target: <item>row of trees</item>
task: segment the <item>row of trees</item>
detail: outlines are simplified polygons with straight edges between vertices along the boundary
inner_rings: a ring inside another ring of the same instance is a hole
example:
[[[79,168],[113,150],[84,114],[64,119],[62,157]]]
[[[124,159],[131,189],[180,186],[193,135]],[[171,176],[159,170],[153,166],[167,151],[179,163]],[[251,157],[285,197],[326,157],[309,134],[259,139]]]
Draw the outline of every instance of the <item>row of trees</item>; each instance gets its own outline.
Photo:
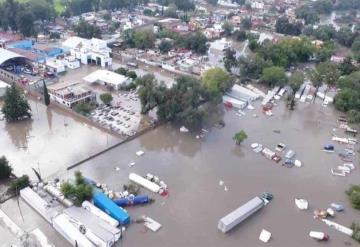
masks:
[[[0,27],[4,30],[11,30],[15,32],[19,32],[26,37],[35,36],[43,29],[45,25],[39,26],[34,24],[35,21],[40,21],[44,23],[51,20],[60,15],[68,17],[74,15],[79,15],[87,12],[101,10],[99,9],[108,10],[112,10],[124,8],[131,9],[139,5],[148,3],[148,0],[81,0],[63,1],[55,3],[51,0],[32,0],[26,1],[10,0],[6,0],[0,4]],[[95,30],[96,34],[90,36],[85,34],[84,37],[96,37],[98,30]],[[83,22],[80,27],[84,27]]]
[[[164,30],[156,35],[150,31],[138,31],[128,30],[122,35],[128,47],[135,47],[139,49],[150,49],[155,47],[155,42],[157,38],[166,39],[166,38],[170,40],[164,40],[160,43],[159,47],[160,51],[164,53],[167,52],[173,48],[185,48],[191,50],[196,53],[201,54],[205,54],[208,49],[207,39],[204,34],[200,32],[181,35],[175,32],[168,30]]]
[[[195,129],[201,127],[203,120],[206,115],[203,105],[206,102],[219,102],[223,93],[231,87],[232,83],[232,78],[228,73],[220,68],[212,68],[205,72],[202,80],[189,76],[180,76],[176,79],[176,83],[171,88],[167,88],[163,83],[158,83],[154,76],[149,74],[137,79],[136,83],[139,87],[139,95],[142,107],[142,113],[145,114],[157,107],[157,116],[160,121],[171,121],[185,126],[191,129]]]

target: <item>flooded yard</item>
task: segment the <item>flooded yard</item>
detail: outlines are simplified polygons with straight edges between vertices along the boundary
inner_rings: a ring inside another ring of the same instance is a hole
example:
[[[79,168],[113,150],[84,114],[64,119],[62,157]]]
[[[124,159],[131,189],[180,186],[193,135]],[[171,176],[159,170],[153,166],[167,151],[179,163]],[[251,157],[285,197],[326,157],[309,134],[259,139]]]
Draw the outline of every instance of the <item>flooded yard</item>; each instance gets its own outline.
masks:
[[[5,155],[13,166],[15,174],[20,175],[27,174],[34,178],[34,173],[31,168],[39,170],[42,176],[46,177],[62,170],[65,170],[67,166],[88,156],[104,149],[112,144],[117,143],[120,139],[87,124],[78,119],[64,110],[57,107],[52,107],[46,108],[42,103],[31,99],[29,102],[31,106],[33,115],[32,119],[15,123],[8,123],[5,121],[0,121],[0,155]]]
[[[331,107],[324,108],[321,104],[299,103],[297,111],[287,111],[282,101],[273,111],[274,117],[267,117],[260,112],[260,102],[256,103],[257,108],[241,118],[232,110],[227,112],[220,109],[218,118],[223,118],[226,124],[224,129],[210,128],[204,139],[198,140],[191,133],[182,133],[169,125],[162,126],[134,140],[88,162],[78,167],[84,175],[102,183],[106,183],[111,190],[118,191],[122,189],[122,185],[129,182],[128,175],[133,172],[143,175],[149,172],[158,176],[169,186],[170,196],[166,198],[153,194],[142,188],[142,194],[147,194],[155,198],[155,203],[142,207],[129,208],[128,212],[134,220],[146,214],[163,224],[163,228],[157,233],[147,232],[141,224],[131,224],[126,232],[123,242],[116,246],[194,246],[264,246],[258,239],[262,228],[272,232],[272,239],[266,246],[286,247],[291,246],[322,246],[307,235],[311,230],[324,232],[330,234],[330,241],[325,245],[334,247],[352,245],[357,245],[349,237],[331,228],[319,221],[313,219],[313,211],[318,208],[325,209],[333,202],[345,204],[346,211],[335,215],[334,221],[349,227],[353,220],[360,220],[359,213],[352,209],[344,192],[350,184],[360,182],[358,168],[346,178],[331,176],[330,169],[343,163],[336,153],[330,154],[322,151],[323,145],[331,142],[332,133],[345,136],[341,129],[332,130],[337,126],[335,113]],[[218,219],[265,191],[273,193],[274,199],[268,206],[226,235],[217,230]],[[259,142],[273,150],[280,141],[296,152],[303,164],[301,168],[286,168],[252,151],[249,145],[254,142]],[[239,129],[244,129],[248,135],[248,139],[239,147],[234,144],[232,137]],[[299,211],[294,204],[294,197],[307,198],[311,208],[307,211]],[[146,154],[138,158],[134,153],[142,149]],[[229,191],[218,185],[220,180],[224,181]],[[62,175],[71,177],[76,169]],[[136,162],[132,168],[127,165],[131,162]],[[253,113],[258,114],[259,118],[252,118]],[[335,144],[336,150],[340,151],[340,145]]]

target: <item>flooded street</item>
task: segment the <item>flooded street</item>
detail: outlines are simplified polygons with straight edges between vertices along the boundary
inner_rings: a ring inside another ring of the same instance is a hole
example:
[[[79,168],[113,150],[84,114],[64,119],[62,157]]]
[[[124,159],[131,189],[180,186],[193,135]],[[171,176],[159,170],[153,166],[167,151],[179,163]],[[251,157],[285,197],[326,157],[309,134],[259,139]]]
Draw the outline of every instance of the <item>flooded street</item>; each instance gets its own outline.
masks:
[[[329,143],[337,120],[331,107],[324,108],[319,104],[299,104],[297,111],[289,112],[281,101],[273,111],[275,116],[269,118],[260,112],[259,101],[255,110],[248,112],[246,117],[235,116],[235,111],[226,112],[223,116],[226,125],[224,129],[206,128],[210,131],[203,140],[197,140],[192,134],[180,132],[169,125],[162,126],[144,135],[78,167],[84,175],[102,183],[106,183],[111,190],[118,191],[122,189],[122,185],[129,182],[128,175],[133,172],[143,175],[149,172],[158,176],[166,182],[170,189],[170,198],[163,198],[142,188],[142,194],[147,194],[155,198],[155,203],[149,206],[129,208],[128,211],[133,219],[146,214],[164,225],[158,233],[147,232],[142,225],[131,224],[126,232],[123,242],[116,245],[133,247],[142,246],[215,246],[248,246],[255,247],[264,245],[258,239],[260,232],[263,228],[272,233],[272,239],[266,246],[286,247],[291,246],[318,246],[322,245],[308,236],[310,230],[322,231],[331,235],[327,246],[338,247],[356,243],[347,236],[332,229],[323,223],[313,219],[313,210],[320,208],[325,209],[333,202],[343,203],[346,208],[345,212],[336,214],[334,221],[347,226],[354,220],[360,220],[359,212],[352,209],[344,192],[350,184],[360,182],[358,168],[346,178],[331,176],[330,169],[342,164],[336,153],[330,154],[322,151],[323,144]],[[226,235],[217,230],[217,222],[222,217],[264,191],[268,191],[274,194],[274,199],[269,205]],[[300,168],[286,168],[252,151],[249,145],[254,142],[259,142],[273,150],[278,142],[282,142],[295,151],[304,166]],[[294,197],[304,197],[310,202],[310,211],[299,211],[294,204]],[[248,135],[248,139],[240,146],[233,144],[232,135],[243,128]],[[221,179],[229,189],[226,193],[218,184]],[[146,155],[139,157],[134,155],[137,150],[144,150]],[[343,130],[337,129],[334,133],[344,137]],[[62,175],[71,177],[76,169]],[[128,168],[129,162],[136,162],[135,166]],[[340,152],[340,145],[335,145],[336,149]],[[256,111],[258,118],[251,117]],[[273,131],[280,130],[280,134]]]
[[[64,110],[56,107],[47,108],[40,102],[29,100],[32,109],[33,119],[15,123],[8,123],[4,121],[0,121],[0,155],[5,155],[11,163],[16,175],[27,174],[34,178],[34,173],[31,168],[39,169],[42,176],[45,177],[65,169],[69,165],[97,152],[102,150],[112,144],[117,143],[120,139],[87,124],[83,123],[81,119],[77,119]]]

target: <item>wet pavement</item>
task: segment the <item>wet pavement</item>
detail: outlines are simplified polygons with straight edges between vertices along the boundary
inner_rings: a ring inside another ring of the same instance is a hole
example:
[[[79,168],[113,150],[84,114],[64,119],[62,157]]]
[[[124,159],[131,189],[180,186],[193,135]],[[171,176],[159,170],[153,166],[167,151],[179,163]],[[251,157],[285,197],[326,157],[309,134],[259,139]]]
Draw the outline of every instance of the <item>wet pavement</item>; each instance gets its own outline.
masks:
[[[322,222],[313,219],[312,211],[318,208],[326,209],[333,202],[343,203],[346,208],[345,212],[336,214],[334,221],[347,226],[354,220],[360,220],[359,212],[352,209],[344,192],[350,184],[359,183],[360,179],[358,168],[346,178],[331,176],[330,168],[343,164],[335,153],[330,154],[322,151],[323,144],[330,143],[333,132],[341,137],[345,136],[342,130],[332,131],[336,126],[336,114],[331,107],[323,108],[321,104],[299,103],[296,111],[288,111],[282,102],[273,110],[274,116],[269,118],[260,112],[260,102],[255,103],[256,109],[252,111],[247,111],[247,116],[239,117],[234,110],[226,111],[221,107],[212,119],[217,120],[223,118],[227,125],[222,129],[206,127],[209,131],[204,138],[199,140],[192,133],[180,133],[178,129],[168,125],[161,126],[134,140],[118,147],[68,172],[64,170],[68,162],[86,153],[93,153],[95,149],[106,145],[106,135],[69,117],[63,112],[52,111],[51,125],[45,108],[38,103],[39,115],[33,101],[34,119],[28,128],[22,126],[11,131],[1,122],[2,133],[1,138],[1,147],[16,166],[25,170],[26,166],[39,160],[43,170],[50,174],[57,172],[52,177],[72,177],[75,170],[81,170],[84,175],[105,184],[115,192],[122,189],[122,185],[129,182],[128,175],[133,172],[143,175],[149,172],[160,177],[170,187],[170,196],[165,198],[142,189],[142,194],[147,194],[155,199],[155,203],[147,206],[129,208],[128,211],[133,219],[146,215],[161,223],[163,226],[158,233],[147,232],[141,224],[131,224],[127,230],[123,240],[115,245],[133,247],[144,246],[161,246],[168,247],[194,246],[198,247],[221,246],[264,246],[257,238],[263,228],[272,233],[272,239],[266,246],[287,247],[320,246],[324,245],[309,238],[308,234],[310,230],[321,231],[330,234],[330,240],[325,246],[337,247],[357,244],[347,236],[330,228]],[[270,204],[229,233],[225,235],[217,230],[217,222],[222,217],[264,191],[268,191],[274,194],[274,199]],[[24,202],[20,203],[25,220],[22,224],[15,199],[0,206],[15,221],[27,228],[39,226],[56,246],[67,246],[64,240],[31,209]],[[274,150],[277,143],[282,142],[295,151],[304,166],[300,168],[286,168],[252,151],[249,145],[254,142],[258,142]],[[232,135],[243,128],[248,135],[248,139],[240,146],[233,144]],[[311,208],[307,211],[299,211],[294,204],[294,197],[307,198]],[[228,192],[218,185],[221,179],[228,188]],[[139,158],[134,154],[140,149],[146,153]],[[136,162],[132,168],[127,165],[131,162]],[[252,113],[258,114],[259,118],[253,118]],[[340,145],[334,145],[339,152]],[[68,123],[68,127],[64,127],[64,122]],[[27,145],[27,149],[19,148]],[[280,130],[280,134],[273,131]]]
[[[107,184],[109,188],[115,191],[121,190],[122,185],[129,182],[128,175],[133,172],[143,175],[149,172],[162,178],[170,189],[170,196],[166,198],[153,194],[142,188],[142,193],[154,197],[156,201],[151,205],[127,209],[133,219],[147,215],[164,225],[158,233],[147,232],[142,225],[131,224],[122,242],[116,246],[207,246],[264,246],[257,238],[263,228],[274,234],[267,246],[287,247],[292,246],[319,246],[323,244],[313,240],[308,235],[310,230],[321,231],[330,234],[330,241],[325,245],[335,247],[357,244],[347,236],[332,229],[323,223],[313,219],[312,211],[319,208],[326,209],[333,202],[343,203],[346,208],[345,212],[336,214],[334,221],[347,226],[354,220],[360,220],[359,212],[352,209],[344,192],[350,184],[360,182],[359,168],[347,177],[335,177],[330,174],[330,168],[343,164],[336,153],[330,154],[322,151],[323,144],[330,143],[331,137],[336,126],[336,115],[331,107],[325,108],[319,104],[299,103],[297,111],[292,112],[287,110],[282,101],[273,111],[274,117],[267,117],[260,112],[259,101],[255,111],[249,111],[245,117],[236,116],[235,111],[219,112],[219,120],[222,116],[226,124],[224,129],[207,128],[210,132],[201,140],[197,140],[193,134],[180,132],[169,125],[162,126],[144,135],[78,167],[85,175],[99,182]],[[226,235],[217,230],[217,222],[222,217],[264,191],[268,191],[274,194],[274,199],[268,206]],[[302,168],[286,168],[252,151],[249,145],[254,142],[259,142],[274,150],[277,143],[282,142],[295,151],[303,164]],[[232,135],[243,128],[248,135],[248,139],[240,146],[233,144]],[[294,204],[294,197],[307,198],[311,208],[307,211],[299,211]],[[227,192],[218,184],[221,179],[229,189]],[[140,149],[146,153],[139,158],[134,154]],[[343,130],[337,129],[335,133],[344,137]],[[73,170],[61,176],[73,176]],[[135,166],[128,168],[129,162],[136,162]],[[252,113],[257,113],[259,117],[253,118]],[[273,132],[280,129],[280,134]]]

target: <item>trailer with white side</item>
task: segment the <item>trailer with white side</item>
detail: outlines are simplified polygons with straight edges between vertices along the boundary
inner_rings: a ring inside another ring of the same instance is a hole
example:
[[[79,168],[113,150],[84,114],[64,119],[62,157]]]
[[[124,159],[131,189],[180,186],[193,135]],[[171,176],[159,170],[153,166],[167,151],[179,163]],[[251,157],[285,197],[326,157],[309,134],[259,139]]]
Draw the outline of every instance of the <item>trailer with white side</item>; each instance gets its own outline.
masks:
[[[155,183],[154,183],[139,175],[134,173],[130,173],[129,176],[129,180],[151,191],[155,193],[159,193],[160,189],[161,189],[160,186]]]
[[[82,206],[83,208],[91,213],[102,220],[103,221],[114,227],[117,227],[119,224],[119,222],[110,216],[94,205],[88,201],[84,201],[82,204]]]
[[[51,224],[54,217],[60,213],[55,209],[50,206],[48,202],[47,202],[29,187],[26,187],[20,191],[20,197],[27,203],[38,213],[49,223]]]
[[[82,208],[76,207],[71,207],[65,210],[64,209],[64,213],[71,217],[73,219],[81,223],[85,228],[89,230],[99,238],[103,242],[102,246],[109,247],[113,245],[118,238],[115,234],[108,230],[109,227],[113,227],[108,224],[100,220],[95,216],[88,211]],[[121,235],[120,230],[119,228],[119,235]]]
[[[53,225],[54,229],[68,241],[72,246],[83,247],[95,247],[95,246],[86,236],[86,230],[84,231],[84,229],[77,226],[77,224],[68,216],[64,214],[60,214],[53,219]]]
[[[263,208],[266,203],[264,199],[257,196],[252,199],[243,205],[219,220],[218,225],[218,229],[224,233],[226,233],[232,229],[250,216],[262,208]]]
[[[47,185],[43,187],[49,194],[56,198],[59,202],[63,204],[64,206],[69,207],[73,206],[73,202],[65,197],[61,192],[60,190],[59,190],[55,187],[51,185]]]

